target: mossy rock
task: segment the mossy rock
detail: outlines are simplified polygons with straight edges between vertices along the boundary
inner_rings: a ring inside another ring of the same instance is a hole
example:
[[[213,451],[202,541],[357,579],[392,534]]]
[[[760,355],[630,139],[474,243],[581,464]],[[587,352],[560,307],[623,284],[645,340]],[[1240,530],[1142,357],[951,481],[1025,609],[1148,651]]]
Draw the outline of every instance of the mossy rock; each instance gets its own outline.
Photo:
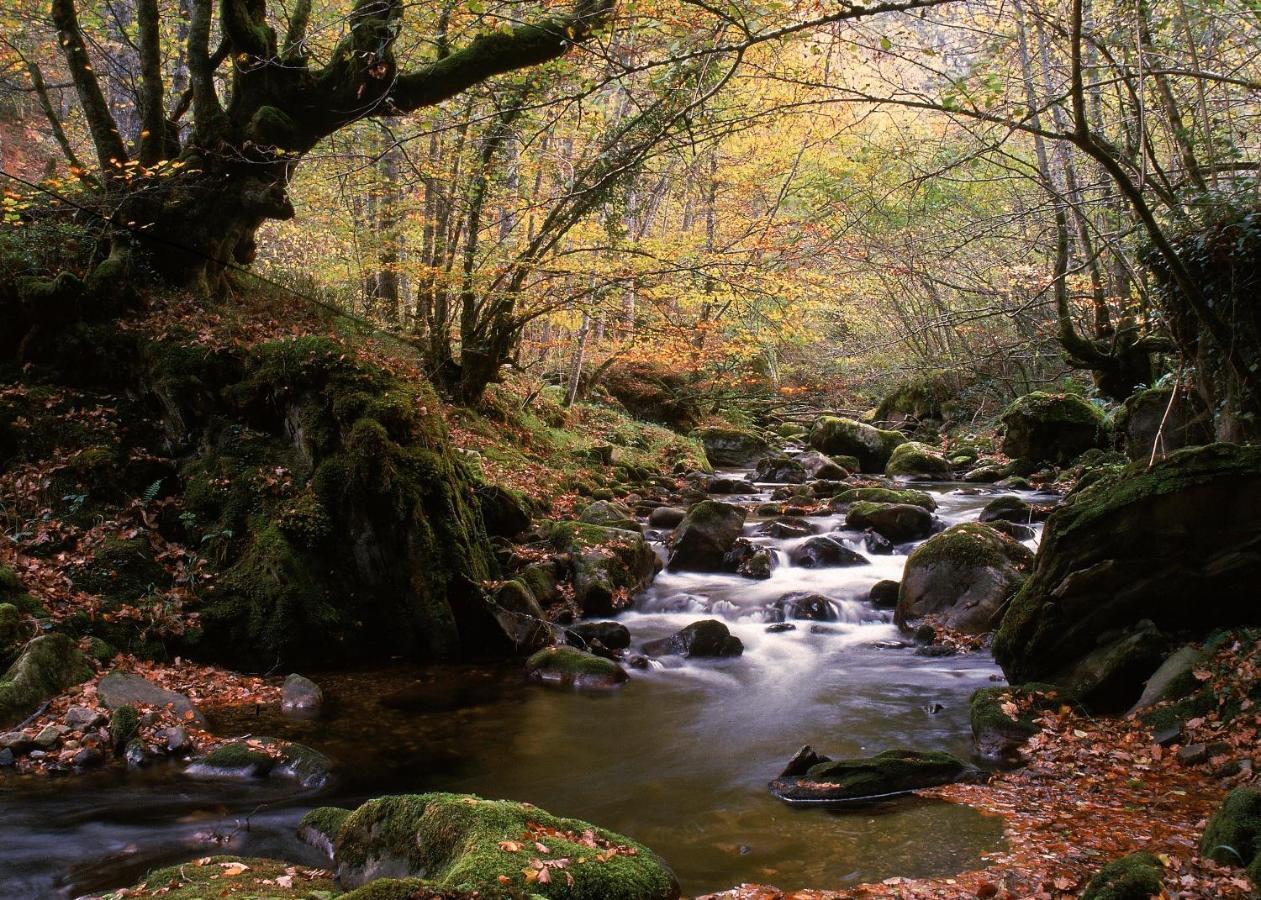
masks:
[[[73,640],[64,634],[54,633],[40,636],[28,643],[16,660],[0,680],[0,728],[16,724],[37,710],[41,704],[67,689],[88,679],[92,673],[82,653]]]
[[[805,437],[808,433],[808,428],[797,423],[785,422],[776,427],[776,434],[785,439],[800,439]]]
[[[4,658],[8,653],[11,647],[25,634],[21,624],[21,617],[20,612],[16,606],[10,603],[0,603],[0,658]]]
[[[1200,851],[1202,855],[1223,864],[1255,869],[1255,862],[1261,855],[1261,790],[1251,787],[1240,787],[1231,791],[1210,819],[1200,842]]]
[[[936,616],[949,628],[977,634],[996,628],[999,611],[1005,602],[1023,583],[1033,562],[1033,553],[1021,543],[991,528],[975,523],[966,523],[952,527],[924,541],[908,558],[901,583],[895,621],[904,630],[926,615]]]
[[[946,415],[946,409],[965,387],[966,379],[958,373],[947,370],[937,370],[905,379],[897,385],[882,398],[873,415],[874,421],[893,422],[928,419],[943,419]]]
[[[582,900],[672,900],[680,895],[678,883],[664,863],[648,847],[583,821],[557,817],[529,804],[481,799],[470,795],[436,793],[386,797],[366,802],[347,818],[337,834],[336,863],[341,885],[354,889],[379,878],[423,877],[435,888],[478,891],[488,898],[526,895]],[[564,867],[552,870],[548,881],[527,877],[533,858],[541,861],[568,860]],[[547,854],[532,846],[538,840],[548,847]]]
[[[534,680],[563,687],[596,688],[609,688],[618,686],[628,681],[628,675],[619,665],[611,660],[568,646],[547,647],[534,654],[526,661],[526,670],[529,677]]]
[[[318,807],[305,814],[299,822],[296,832],[299,840],[324,852],[331,860],[334,854],[337,837],[344,822],[351,815],[351,810],[335,807]]]
[[[156,560],[148,537],[142,535],[132,538],[110,537],[94,552],[90,561],[68,571],[76,590],[100,595],[110,601],[132,603],[144,595],[169,586],[172,578]]]
[[[124,897],[160,896],[167,900],[217,900],[221,898],[236,898],[240,900],[324,900],[343,895],[332,877],[311,877],[305,873],[315,870],[279,860],[229,856],[214,856],[155,870],[147,874],[143,881],[144,891],[138,885],[123,892],[103,894],[101,900],[120,900]],[[276,880],[295,867],[300,874],[292,880],[292,887],[285,888]]]
[[[1140,852],[1107,863],[1091,880],[1082,895],[1082,900],[1144,900],[1163,895],[1163,869],[1158,859],[1150,853]]]
[[[948,479],[952,473],[951,464],[935,448],[923,443],[910,441],[899,445],[893,450],[885,469],[886,475],[921,476],[940,479]]]
[[[922,506],[904,503],[877,503],[859,500],[851,505],[846,516],[846,526],[855,529],[871,529],[896,544],[925,537],[932,532],[934,525],[933,515]]]
[[[1096,648],[1102,636],[1130,631],[1140,620],[1149,619],[1159,631],[1193,639],[1217,629],[1256,621],[1255,587],[1261,580],[1261,447],[1218,444],[1178,451],[1149,469],[1141,462],[1073,491],[1049,517],[1031,575],[1008,608],[993,645],[995,657],[1012,683],[1037,680],[1066,684],[1076,663]],[[1131,703],[1139,697],[1143,683],[1160,662],[1156,660],[1148,672],[1133,672]]]
[[[583,614],[589,616],[612,615],[630,604],[633,594],[647,586],[655,574],[659,559],[639,530],[611,528],[578,522],[566,522],[553,524],[549,530],[549,540],[556,549],[568,554],[571,562],[575,600]]]
[[[905,504],[917,505],[931,512],[938,508],[935,499],[927,492],[908,489],[898,489],[879,487],[860,487],[849,489],[836,495],[831,499],[834,505],[855,503],[862,501],[876,503]]]
[[[1213,425],[1211,415],[1198,395],[1192,389],[1180,389],[1175,397],[1173,387],[1166,386],[1142,390],[1129,397],[1117,412],[1113,424],[1120,444],[1130,460],[1149,460],[1155,454],[1156,458],[1161,458],[1176,450],[1189,446],[1202,445],[1213,441]]]
[[[136,736],[140,723],[140,716],[135,706],[125,705],[113,710],[108,727],[111,743],[115,748],[119,754],[130,740]]]
[[[197,764],[210,769],[254,775],[265,775],[275,766],[276,760],[270,755],[243,742],[231,742],[218,747],[199,759]]]
[[[1040,729],[1035,719],[1045,711],[1058,709],[1071,700],[1068,692],[1053,685],[1031,683],[1023,685],[1003,687],[998,686],[979,689],[972,695],[969,708],[974,747],[981,758],[994,763],[1013,763],[1018,757],[1018,749]],[[1009,703],[1015,704],[1016,710],[1014,715],[1003,706]]]
[[[630,509],[620,503],[604,500],[600,500],[586,506],[579,516],[579,521],[589,524],[631,531],[641,531],[641,527],[634,517]]]
[[[959,781],[971,775],[974,769],[947,753],[935,751],[889,750],[870,757],[853,759],[831,760],[811,766],[804,775],[776,780],[771,783],[771,791],[775,796],[792,804],[818,805],[841,804],[869,800]]]
[[[751,463],[770,449],[768,442],[758,433],[749,429],[720,426],[710,426],[695,430],[691,436],[702,444],[709,463],[716,466],[743,466]]]
[[[1111,439],[1110,428],[1102,411],[1078,395],[1035,392],[1017,399],[1005,409],[1000,418],[1004,431],[1002,450],[1008,457],[1033,463],[1068,464],[1087,449],[1107,447]]]
[[[722,571],[727,554],[741,535],[747,512],[744,508],[718,501],[705,500],[692,506],[681,524],[675,529],[668,566],[671,570],[702,571]]]
[[[823,416],[815,422],[808,437],[809,445],[827,455],[843,454],[857,457],[861,471],[872,472],[883,471],[896,447],[907,441],[899,432],[880,429],[855,420],[841,417]]]

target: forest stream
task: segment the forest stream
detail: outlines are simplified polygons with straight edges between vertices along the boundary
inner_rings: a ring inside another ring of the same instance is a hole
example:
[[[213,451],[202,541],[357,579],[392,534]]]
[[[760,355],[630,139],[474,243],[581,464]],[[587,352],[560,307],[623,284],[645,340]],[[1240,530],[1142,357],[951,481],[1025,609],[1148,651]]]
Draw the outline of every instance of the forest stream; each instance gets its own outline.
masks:
[[[614,693],[574,692],[526,684],[516,666],[398,667],[320,677],[330,703],[319,721],[293,721],[270,709],[210,709],[215,731],[276,735],[307,743],[340,761],[335,779],[321,791],[296,794],[282,782],[195,781],[169,767],[32,784],[8,783],[0,794],[7,849],[0,867],[0,897],[75,897],[135,880],[156,866],[219,851],[321,864],[320,856],[293,836],[297,820],[314,805],[353,805],[380,794],[442,790],[529,801],[558,813],[592,820],[648,843],[672,865],[687,896],[768,879],[787,889],[946,874],[974,867],[1002,843],[1002,824],[967,807],[910,796],[842,810],[790,808],[768,793],[767,784],[803,743],[830,754],[863,755],[898,746],[971,753],[967,701],[974,690],[1002,678],[987,652],[956,656],[923,656],[866,597],[876,580],[899,578],[913,543],[854,567],[806,569],[787,564],[787,551],[806,538],[775,539],[754,534],[763,520],[750,515],[744,534],[777,551],[781,561],[767,581],[753,581],[733,575],[663,572],[619,620],[631,630],[635,647],[704,618],[721,618],[745,644],[744,655],[728,659],[655,662]],[[796,621],[792,630],[768,632],[766,607],[791,590],[822,593],[833,601],[832,621]],[[985,503],[1004,492],[971,484],[916,484],[934,493],[943,527],[976,519]],[[756,493],[722,499],[754,508],[770,496],[770,485],[756,485]],[[810,519],[822,532],[844,529],[843,514]],[[861,534],[850,532],[846,543],[864,553]]]

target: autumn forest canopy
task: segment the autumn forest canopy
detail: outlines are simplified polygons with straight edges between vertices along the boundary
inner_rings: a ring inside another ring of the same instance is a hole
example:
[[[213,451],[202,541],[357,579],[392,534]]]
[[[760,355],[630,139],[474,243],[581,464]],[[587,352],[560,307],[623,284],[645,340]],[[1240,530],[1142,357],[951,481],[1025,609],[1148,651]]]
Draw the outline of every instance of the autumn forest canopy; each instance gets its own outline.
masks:
[[[1259,0],[397,0],[6,0],[0,12],[0,807],[23,837],[0,855],[0,895],[226,897],[518,898],[833,897],[1245,898],[1261,888],[1261,793],[1256,782],[1261,620],[1261,42]],[[94,865],[96,828],[144,864],[112,852]],[[7,790],[67,773],[66,791]],[[145,799],[170,790],[185,799],[152,813]]]

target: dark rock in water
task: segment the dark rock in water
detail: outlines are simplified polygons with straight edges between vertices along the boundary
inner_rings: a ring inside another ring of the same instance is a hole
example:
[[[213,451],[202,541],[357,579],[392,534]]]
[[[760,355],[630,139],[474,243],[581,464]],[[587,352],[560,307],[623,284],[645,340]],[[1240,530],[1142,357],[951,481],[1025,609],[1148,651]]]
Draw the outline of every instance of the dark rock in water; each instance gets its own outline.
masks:
[[[705,571],[722,571],[724,558],[741,534],[747,511],[740,507],[717,501],[703,501],[693,506],[675,532],[669,564],[670,570]]]
[[[764,580],[770,578],[774,568],[778,565],[778,560],[774,552],[769,549],[759,547],[742,559],[736,568],[737,574],[753,579]]]
[[[907,488],[867,487],[849,488],[832,497],[833,508],[843,508],[855,503],[864,502],[887,504],[909,504],[919,506],[931,512],[937,509],[937,504],[931,493]]]
[[[166,752],[173,754],[179,754],[190,749],[192,745],[184,728],[177,726],[173,726],[160,730],[157,735],[163,743]]]
[[[1159,858],[1147,852],[1139,852],[1109,862],[1090,880],[1082,895],[1082,900],[1145,900],[1166,894],[1163,886],[1164,870]]]
[[[836,628],[825,625],[817,624],[811,626],[810,631],[811,634],[820,635],[833,635],[841,633]]]
[[[686,515],[686,510],[677,507],[663,506],[652,510],[648,517],[648,523],[652,528],[672,529],[682,522]]]
[[[1212,418],[1199,396],[1192,390],[1180,389],[1175,397],[1173,387],[1161,387],[1141,391],[1128,398],[1115,417],[1115,430],[1126,453],[1131,460],[1151,460],[1154,450],[1157,460],[1183,447],[1206,444],[1213,440]]]
[[[834,535],[824,535],[811,538],[791,550],[788,556],[793,565],[805,568],[816,568],[867,565],[869,561],[860,554],[846,547],[841,538]]]
[[[723,427],[708,427],[695,430],[692,436],[700,440],[710,463],[716,466],[741,466],[752,462],[770,449],[768,442],[757,433],[737,428]]]
[[[894,543],[900,543],[925,537],[933,531],[933,518],[930,512],[919,505],[878,503],[866,501],[859,501],[852,504],[846,516],[846,526],[856,529],[872,529]]]
[[[876,609],[893,609],[897,606],[900,583],[892,580],[881,580],[872,586],[869,595],[869,601]]]
[[[1017,399],[1001,414],[1001,421],[1005,431],[1001,450],[1010,458],[1030,463],[1046,463],[1064,466],[1088,449],[1107,447],[1111,437],[1110,429],[1101,411],[1079,396],[1035,392]]]
[[[77,769],[88,769],[100,767],[105,761],[105,757],[103,753],[94,748],[81,748],[73,757],[71,761],[72,766]],[[0,760],[0,766],[4,765],[3,760]]]
[[[1111,632],[1124,632],[1146,618],[1160,631],[1196,639],[1217,628],[1256,622],[1256,589],[1261,580],[1261,447],[1218,444],[1178,451],[1150,468],[1141,463],[1103,476],[1071,493],[1049,518],[1031,576],[1011,602],[994,641],[993,654],[1011,681],[1043,680],[1071,686],[1075,667]],[[1112,694],[1112,699],[1134,701],[1161,660],[1151,656],[1151,669],[1131,665],[1120,673],[1134,681]]]
[[[606,689],[616,687],[627,681],[629,676],[619,665],[607,659],[570,647],[551,647],[540,651],[529,658],[526,663],[526,674],[532,679],[543,683],[566,687]]]
[[[617,622],[579,622],[568,629],[568,635],[572,643],[574,637],[584,642],[599,641],[602,645],[611,650],[624,650],[630,647],[631,639],[631,634],[625,625]]]
[[[338,882],[343,889],[353,889],[376,880],[378,889],[391,878],[424,878],[423,886],[413,883],[387,896],[405,897],[419,892],[447,896],[475,894],[487,898],[535,895],[573,900],[677,900],[681,890],[671,871],[647,846],[584,821],[557,817],[531,804],[485,799],[469,795],[432,793],[420,795],[394,795],[371,800],[348,815],[337,828],[335,854]],[[569,860],[567,867],[550,870],[549,881],[525,879],[526,863],[535,852],[532,840],[545,840],[548,853],[537,851],[542,860]],[[527,840],[519,860],[503,849],[504,840]],[[617,850],[615,857],[600,856],[590,845]],[[380,890],[373,897],[386,897]]]
[[[871,757],[823,762],[809,767],[804,774],[796,777],[782,777],[770,783],[771,792],[778,798],[792,804],[840,804],[883,797],[960,781],[972,776],[976,770],[944,752],[925,752],[905,750],[889,750]]]
[[[991,500],[983,509],[978,518],[981,523],[989,523],[1001,520],[1011,522],[1027,524],[1034,521],[1038,521],[1047,517],[1043,511],[1037,510],[1021,498],[1011,495],[1004,495]]]
[[[951,465],[937,449],[923,443],[912,441],[897,446],[893,451],[885,468],[885,474],[890,475],[919,476],[935,479],[947,479],[952,475]]]
[[[322,691],[316,683],[296,672],[286,677],[281,690],[281,711],[287,715],[303,718],[317,717],[322,709],[324,699]]]
[[[957,655],[958,651],[951,647],[943,645],[930,645],[918,648],[915,653],[916,656],[932,658],[949,657]]]
[[[867,529],[864,533],[863,538],[864,546],[868,553],[875,555],[892,555],[895,551],[895,545],[889,539],[872,529]]]
[[[10,747],[6,747],[0,750],[0,767],[6,768],[15,766],[15,756],[13,751]]]
[[[1029,541],[1037,535],[1035,531],[1031,526],[1000,519],[986,522],[985,525],[1017,541]]]
[[[863,471],[872,472],[882,472],[894,449],[899,445],[906,442],[906,438],[898,432],[879,429],[848,418],[824,416],[815,422],[808,436],[808,441],[811,447],[828,455],[848,455],[856,457]]]
[[[835,606],[829,598],[813,592],[799,591],[786,594],[776,600],[768,609],[768,614],[776,621],[791,619],[818,621],[834,621],[838,618]]]
[[[1056,686],[1036,683],[1016,686],[982,688],[973,694],[970,703],[970,718],[975,750],[980,758],[995,764],[1011,765],[1019,761],[1019,748],[1040,730],[1036,720],[1042,713],[1072,702],[1070,695]]]
[[[804,776],[811,767],[824,763],[831,762],[831,758],[817,753],[811,746],[805,745],[798,750],[780,774],[778,778],[787,778]]]
[[[817,451],[811,450],[798,457],[797,461],[804,469],[810,479],[828,481],[840,481],[846,478],[850,473],[833,459]]]
[[[802,484],[806,482],[808,477],[805,468],[797,461],[785,456],[770,456],[759,460],[755,469],[754,481],[760,483],[793,484]]]
[[[818,532],[819,528],[802,517],[782,517],[759,525],[755,532],[759,535],[783,539],[809,536]]]
[[[707,492],[712,494],[729,495],[736,495],[752,493],[754,489],[752,484],[745,480],[727,477],[718,477],[709,481],[706,486]]]
[[[478,631],[479,643],[490,652],[495,651],[508,655],[528,654],[551,644],[555,639],[555,626],[546,621],[541,605],[527,582],[528,578],[546,590],[550,584],[544,574],[545,569],[536,568],[503,582],[495,588],[488,608],[489,616],[479,621],[483,627]],[[595,577],[599,571],[598,565],[583,570],[584,576],[593,579],[584,583],[583,604],[597,606],[604,603],[604,591],[610,587]],[[608,574],[610,580],[619,574],[611,568],[619,558],[610,554]],[[581,549],[579,558],[571,561],[575,571],[575,585],[579,566],[584,562]],[[464,636],[470,636],[472,624],[466,620]],[[628,552],[621,559],[630,557]]]
[[[710,619],[692,623],[671,636],[646,643],[643,647],[644,653],[653,656],[679,655],[685,657],[729,657],[740,656],[743,652],[743,645],[739,638],[730,634],[728,627],[720,621]]]
[[[195,762],[185,770],[185,774],[195,777],[265,777],[276,766],[276,760],[268,754],[241,742],[235,742],[220,746]]]
[[[322,851],[330,861],[334,857],[337,834],[346,818],[351,814],[350,810],[334,807],[318,807],[305,814],[298,824],[297,837],[303,843]]]
[[[627,659],[627,664],[632,668],[640,670],[647,670],[650,666],[650,660],[645,656],[641,654],[631,654]]]
[[[768,625],[765,630],[768,633],[782,633],[796,630],[798,628],[795,624],[784,622],[778,622],[773,624]]]
[[[968,523],[954,526],[930,538],[911,554],[905,567],[895,619],[900,628],[908,628],[912,622],[930,614],[938,616],[945,627],[974,634],[986,633],[997,625],[997,617],[1005,602],[1023,582],[1033,560],[1033,553],[1022,544],[984,525]]]
[[[520,495],[498,485],[490,484],[478,484],[474,489],[481,512],[487,534],[494,537],[513,538],[528,530],[531,525],[531,518],[524,501]]]
[[[147,706],[170,709],[177,719],[205,727],[206,721],[204,716],[188,698],[181,694],[167,690],[137,675],[114,671],[105,676],[98,685],[98,698],[108,709],[117,710],[125,706]]]
[[[569,554],[572,567],[575,599],[583,615],[594,616],[612,615],[628,603],[630,595],[648,585],[657,572],[658,557],[639,532],[575,522],[562,522],[551,526],[549,537],[554,547]]]
[[[939,714],[945,710],[945,705],[939,702],[933,701],[922,706],[924,710],[931,715]]]

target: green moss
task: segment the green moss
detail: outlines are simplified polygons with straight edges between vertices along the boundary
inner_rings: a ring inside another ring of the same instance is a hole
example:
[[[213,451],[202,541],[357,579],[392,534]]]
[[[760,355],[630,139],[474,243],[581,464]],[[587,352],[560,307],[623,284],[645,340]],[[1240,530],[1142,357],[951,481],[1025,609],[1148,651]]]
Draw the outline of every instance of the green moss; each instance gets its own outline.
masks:
[[[424,873],[434,887],[481,891],[485,897],[505,897],[527,893],[570,900],[649,900],[678,897],[678,886],[670,872],[647,847],[579,820],[559,818],[528,804],[486,800],[468,795],[428,794],[386,797],[370,801],[353,812],[341,828],[336,855],[343,884],[355,882],[352,873],[376,859],[397,860],[414,873]],[[544,860],[569,859],[567,868],[548,883],[526,881],[524,873],[533,858]],[[532,846],[535,839],[546,843],[546,855]],[[610,847],[619,851],[608,857]],[[587,832],[592,840],[582,843]]]
[[[293,888],[282,887],[277,881],[294,864],[279,860],[225,856],[216,856],[195,862],[191,861],[150,872],[144,879],[145,891],[140,892],[133,888],[127,891],[102,895],[102,900],[120,900],[124,897],[148,896],[160,891],[164,900],[218,900],[223,897],[239,900],[325,900],[341,894],[332,877],[311,878],[303,874],[292,880]],[[242,867],[241,873],[225,878],[226,871],[236,871]]]
[[[998,686],[979,689],[972,695],[969,706],[971,726],[974,736],[988,729],[1020,738],[1030,737],[1040,730],[1035,719],[1047,710],[1055,710],[1066,703],[1072,703],[1070,694],[1061,687],[1036,682],[1021,685],[1002,687]],[[1017,703],[1018,713],[1015,720],[1002,709],[1003,704],[1010,701]]]
[[[219,746],[200,760],[202,764],[214,768],[237,770],[252,770],[266,772],[274,766],[275,760],[269,755],[240,742],[234,742]]]
[[[529,657],[526,663],[526,671],[533,673],[550,673],[573,676],[590,676],[620,680],[624,680],[625,673],[614,661],[568,646],[557,646],[543,649]]]
[[[140,716],[135,707],[128,705],[123,705],[114,710],[111,715],[109,723],[109,732],[112,745],[120,751],[136,735],[140,722]]]
[[[386,878],[376,880],[346,894],[341,895],[340,900],[431,900],[450,900],[457,895],[453,892],[444,892],[435,888],[431,881],[421,878]],[[475,896],[469,893],[470,900]]]
[[[16,606],[10,603],[0,603],[0,659],[5,655],[9,647],[18,641],[23,635],[23,630],[21,626],[20,612]]]
[[[1261,854],[1261,790],[1250,787],[1240,787],[1231,791],[1218,809],[1209,820],[1200,844],[1201,854],[1220,863],[1243,867],[1251,866]]]
[[[34,712],[45,701],[72,686],[81,683],[91,676],[92,672],[74,641],[62,633],[50,633],[36,638],[27,644],[21,654],[0,680],[0,728],[12,725]]]
[[[1105,445],[1110,440],[1110,428],[1102,411],[1082,398],[1074,395],[1035,392],[1017,399],[1005,409],[999,418],[1004,429],[1003,450],[1009,457],[1033,463],[1044,461],[1065,466],[1087,449]]]
[[[915,550],[908,559],[907,566],[925,566],[948,563],[964,568],[987,567],[999,567],[1008,562],[1026,564],[1032,560],[1033,554],[1021,543],[981,524],[965,523],[953,526],[928,539]]]
[[[299,829],[310,829],[334,841],[342,825],[352,811],[337,807],[320,807],[310,811],[303,816],[299,823]]]
[[[833,497],[831,502],[838,504],[861,502],[907,504],[920,506],[933,512],[938,506],[930,493],[915,490],[874,487],[861,487],[847,490]]]
[[[77,590],[100,595],[110,600],[133,603],[141,596],[170,584],[170,575],[156,562],[148,537],[142,535],[132,538],[111,537],[94,553],[90,561],[82,566],[71,569],[70,576]]]
[[[887,475],[919,475],[946,478],[951,474],[951,466],[935,448],[923,443],[912,441],[898,445],[894,448],[885,469]]]
[[[1109,862],[1092,879],[1082,895],[1083,900],[1146,900],[1164,893],[1162,882],[1163,870],[1158,859],[1150,853],[1140,852]]]

